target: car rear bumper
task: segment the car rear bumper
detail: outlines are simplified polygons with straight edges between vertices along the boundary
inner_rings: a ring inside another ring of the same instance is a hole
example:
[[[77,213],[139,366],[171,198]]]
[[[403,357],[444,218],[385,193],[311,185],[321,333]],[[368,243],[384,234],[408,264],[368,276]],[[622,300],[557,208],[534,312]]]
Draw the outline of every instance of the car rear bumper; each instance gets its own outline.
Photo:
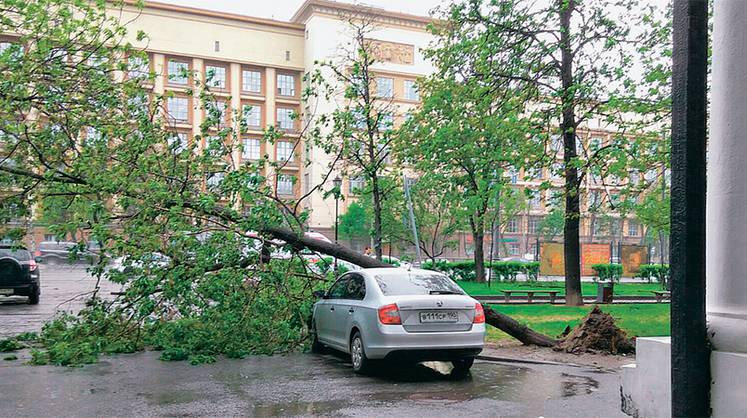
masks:
[[[397,358],[414,359],[421,361],[432,360],[448,360],[456,358],[473,357],[480,353],[484,345],[485,324],[474,324],[470,330],[466,331],[438,332],[407,332],[401,325],[379,325],[377,330],[364,338],[366,356],[371,359]]]
[[[30,296],[38,292],[38,283],[26,283],[28,284],[0,285],[0,297],[5,296]]]

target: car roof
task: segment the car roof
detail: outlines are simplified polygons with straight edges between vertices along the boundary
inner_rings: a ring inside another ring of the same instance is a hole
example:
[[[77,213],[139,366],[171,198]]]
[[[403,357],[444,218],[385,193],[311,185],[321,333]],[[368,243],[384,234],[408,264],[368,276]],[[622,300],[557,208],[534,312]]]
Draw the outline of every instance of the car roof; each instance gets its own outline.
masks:
[[[424,269],[415,268],[407,269],[409,268],[388,267],[390,268],[383,267],[381,268],[367,268],[355,271],[357,273],[365,273],[371,276],[379,275],[384,276],[391,276],[413,274],[413,273],[422,274],[443,274],[436,271]]]
[[[21,245],[4,244],[0,244],[0,249],[5,249],[20,250],[24,250],[28,251],[28,250],[25,246]]]

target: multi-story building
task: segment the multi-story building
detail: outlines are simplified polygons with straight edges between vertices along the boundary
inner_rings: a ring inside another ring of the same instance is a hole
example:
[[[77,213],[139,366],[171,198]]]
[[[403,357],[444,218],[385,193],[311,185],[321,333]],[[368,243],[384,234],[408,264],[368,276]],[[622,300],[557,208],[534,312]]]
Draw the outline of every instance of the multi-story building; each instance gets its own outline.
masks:
[[[349,25],[346,20],[352,13],[374,21],[373,29],[366,37],[376,45],[379,59],[372,69],[375,73],[378,93],[390,100],[396,110],[393,120],[395,127],[408,111],[419,104],[417,79],[434,71],[422,52],[433,39],[427,28],[431,18],[325,0],[307,0],[288,22],[146,1],[142,9],[131,2],[112,11],[129,26],[132,44],[147,51],[148,62],[142,63],[142,70],[156,73],[152,88],[155,94],[170,92],[164,103],[168,118],[176,133],[175,140],[186,145],[199,138],[198,149],[205,147],[210,138],[202,138],[200,125],[206,119],[206,110],[187,91],[200,89],[206,81],[216,98],[216,107],[225,114],[225,125],[235,123],[229,115],[241,115],[248,129],[240,139],[244,149],[234,151],[231,161],[236,165],[266,157],[270,160],[283,163],[276,168],[268,167],[264,173],[274,185],[279,196],[291,199],[306,195],[311,188],[324,181],[332,157],[312,144],[301,144],[300,130],[310,111],[301,100],[302,80],[305,74],[318,68],[317,62],[339,60],[340,48],[350,41]],[[502,256],[519,256],[535,252],[538,223],[547,214],[552,190],[537,192],[526,210],[509,220],[501,232]],[[334,225],[335,201],[319,192],[307,196],[303,206],[311,212],[307,227],[332,236]],[[550,169],[533,173],[510,173],[511,180],[516,186],[537,189],[541,181],[548,180],[561,188],[562,180]],[[616,234],[626,242],[640,242],[642,230],[634,220],[623,220]],[[458,236],[459,246],[444,256],[456,258],[471,257],[471,234],[463,233]],[[584,211],[590,205],[601,204],[604,195],[594,181],[586,181]],[[604,238],[590,216],[582,224],[582,239],[588,241],[610,239],[609,233]],[[583,143],[603,142],[609,133],[600,126],[590,126],[582,137]],[[353,176],[342,179],[343,195],[351,196],[354,189],[361,186],[361,179]],[[340,102],[333,99],[315,103],[314,112],[320,114],[333,112]],[[263,140],[263,131],[270,126],[278,127],[284,136],[273,143]],[[40,227],[34,231],[35,242],[52,238]],[[139,31],[146,32],[147,40],[139,41],[133,37]],[[352,199],[343,199],[339,206],[341,214]],[[207,182],[220,180],[220,173]]]

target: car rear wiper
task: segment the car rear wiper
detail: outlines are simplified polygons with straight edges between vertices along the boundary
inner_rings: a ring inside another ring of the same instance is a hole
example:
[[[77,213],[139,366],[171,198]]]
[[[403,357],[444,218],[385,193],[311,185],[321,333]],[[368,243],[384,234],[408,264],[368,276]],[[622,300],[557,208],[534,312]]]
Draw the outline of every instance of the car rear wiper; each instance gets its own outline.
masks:
[[[463,293],[453,291],[445,290],[433,290],[429,291],[429,294],[434,295],[460,295]]]

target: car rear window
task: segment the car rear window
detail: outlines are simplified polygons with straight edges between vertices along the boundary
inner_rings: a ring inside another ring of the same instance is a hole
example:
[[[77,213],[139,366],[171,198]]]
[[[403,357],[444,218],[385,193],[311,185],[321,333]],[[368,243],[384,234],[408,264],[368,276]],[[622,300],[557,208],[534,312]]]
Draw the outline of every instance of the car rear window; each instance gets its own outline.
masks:
[[[436,293],[446,293],[465,294],[457,284],[447,277],[443,275],[434,273],[408,273],[400,275],[378,275],[374,276],[375,280],[382,292],[386,296],[415,295],[426,295]]]
[[[29,251],[21,249],[14,249],[0,248],[0,257],[10,257],[15,259],[19,261],[27,261],[31,260],[31,255]]]

